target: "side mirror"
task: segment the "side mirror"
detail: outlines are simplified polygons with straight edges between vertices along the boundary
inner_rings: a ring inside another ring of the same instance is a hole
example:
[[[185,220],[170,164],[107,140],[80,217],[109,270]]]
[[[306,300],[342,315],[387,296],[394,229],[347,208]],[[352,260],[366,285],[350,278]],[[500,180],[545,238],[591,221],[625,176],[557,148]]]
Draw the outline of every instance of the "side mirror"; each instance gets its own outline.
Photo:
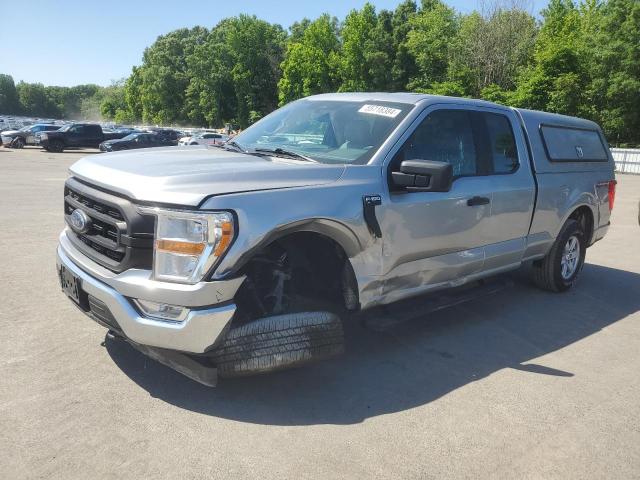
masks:
[[[427,160],[416,159],[403,161],[400,166],[400,171],[392,172],[392,181],[395,186],[406,190],[410,192],[445,192],[450,190],[453,177],[453,172],[451,164]]]

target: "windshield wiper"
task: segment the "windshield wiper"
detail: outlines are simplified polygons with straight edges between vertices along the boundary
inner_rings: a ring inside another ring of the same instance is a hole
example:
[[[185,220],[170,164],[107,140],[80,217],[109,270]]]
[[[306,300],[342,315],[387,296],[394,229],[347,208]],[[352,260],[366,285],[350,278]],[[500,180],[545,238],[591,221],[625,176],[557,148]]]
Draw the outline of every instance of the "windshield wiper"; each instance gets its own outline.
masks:
[[[220,147],[229,150],[231,150],[243,153],[249,153],[243,149],[237,142],[233,141],[229,141],[225,143]],[[231,148],[226,148],[228,147],[233,147]]]
[[[254,149],[254,152],[261,153],[265,153],[276,156],[285,157],[304,160],[309,162],[320,163],[316,160],[293,151],[283,149],[278,147],[279,148],[272,149],[262,148],[258,148]]]

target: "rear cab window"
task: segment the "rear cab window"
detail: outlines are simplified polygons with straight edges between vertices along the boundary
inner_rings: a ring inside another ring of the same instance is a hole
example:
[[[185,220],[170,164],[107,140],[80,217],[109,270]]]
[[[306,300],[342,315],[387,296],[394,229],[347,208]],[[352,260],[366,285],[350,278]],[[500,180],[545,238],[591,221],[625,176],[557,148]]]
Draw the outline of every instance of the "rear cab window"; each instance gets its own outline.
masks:
[[[493,113],[484,112],[482,113],[487,130],[491,153],[491,168],[490,173],[495,174],[506,174],[514,172],[519,166],[517,149],[515,137],[509,119],[505,115]]]
[[[608,162],[608,157],[607,152],[599,132],[596,130],[571,127],[542,124],[540,127],[540,132],[546,153],[550,161],[555,162]]]

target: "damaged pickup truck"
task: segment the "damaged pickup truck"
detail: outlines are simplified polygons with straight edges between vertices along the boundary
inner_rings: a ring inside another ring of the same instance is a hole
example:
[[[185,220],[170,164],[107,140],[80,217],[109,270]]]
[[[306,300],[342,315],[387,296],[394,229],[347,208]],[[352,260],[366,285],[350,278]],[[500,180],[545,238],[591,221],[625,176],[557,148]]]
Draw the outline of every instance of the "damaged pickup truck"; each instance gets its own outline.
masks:
[[[217,378],[266,372],[336,355],[344,350],[343,322],[352,321],[353,314],[423,294],[476,283],[488,277],[529,264],[536,285],[557,293],[571,288],[583,267],[586,249],[606,234],[615,197],[614,163],[599,126],[587,120],[506,107],[482,101],[414,94],[352,93],[319,95],[300,100],[277,110],[219,148],[171,147],[87,157],[72,165],[64,191],[64,213],[67,226],[60,235],[56,259],[63,292],[87,315],[144,353],[207,385],[214,385]]]

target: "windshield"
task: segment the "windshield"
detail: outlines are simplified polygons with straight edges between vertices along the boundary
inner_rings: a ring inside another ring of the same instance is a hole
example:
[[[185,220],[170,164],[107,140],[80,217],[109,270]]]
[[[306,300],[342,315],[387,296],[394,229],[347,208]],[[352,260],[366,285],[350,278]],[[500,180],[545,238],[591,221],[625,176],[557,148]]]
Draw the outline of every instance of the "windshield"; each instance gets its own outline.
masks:
[[[68,124],[59,129],[60,132],[65,132],[69,130],[73,125],[72,124]]]
[[[31,130],[32,126],[25,126],[21,128],[18,130],[21,132],[26,132]]]
[[[233,141],[242,149],[250,152],[259,149],[280,149],[299,154],[323,163],[335,163],[364,164],[369,160],[388,136],[414,106],[410,104],[370,101],[365,102],[302,100],[292,103],[272,113],[234,138]]]
[[[141,134],[138,133],[133,133],[135,134],[130,134],[122,138],[122,140],[132,140],[136,138]]]

